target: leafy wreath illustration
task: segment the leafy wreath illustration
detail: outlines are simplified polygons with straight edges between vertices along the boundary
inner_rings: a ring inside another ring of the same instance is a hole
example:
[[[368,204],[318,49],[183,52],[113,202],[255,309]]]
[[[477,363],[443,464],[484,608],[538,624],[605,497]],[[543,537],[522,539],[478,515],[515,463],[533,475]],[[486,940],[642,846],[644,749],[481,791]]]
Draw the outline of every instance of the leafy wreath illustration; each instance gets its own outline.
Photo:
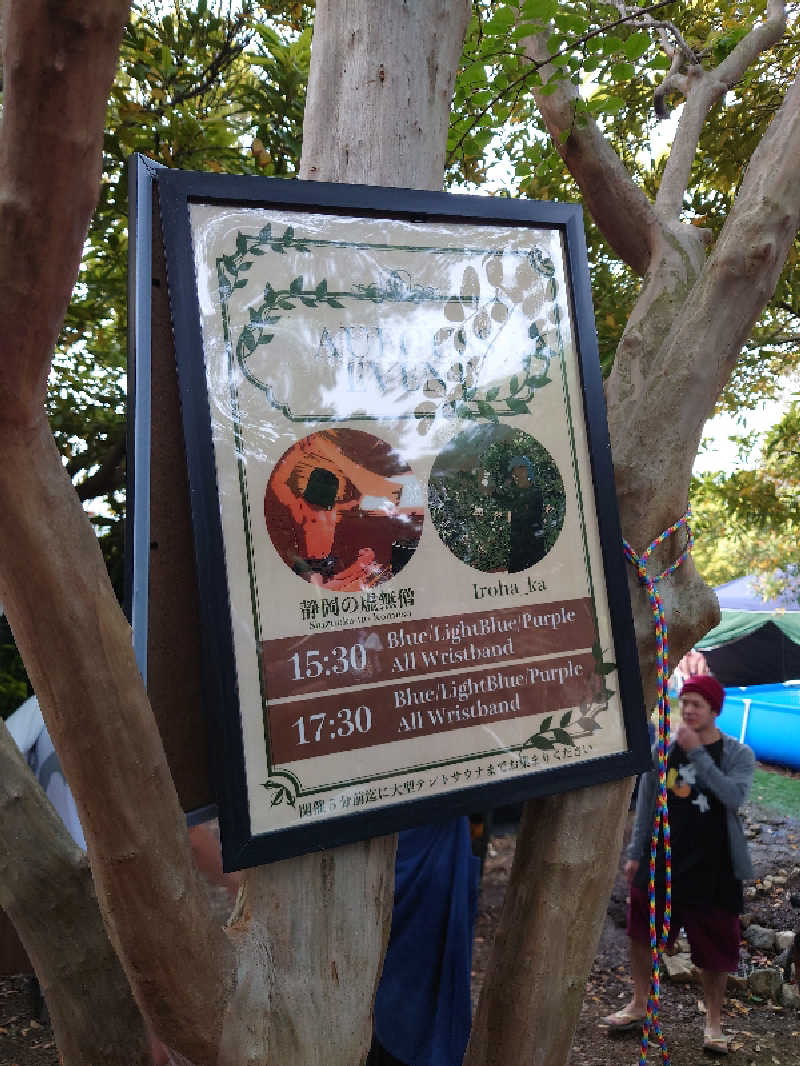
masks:
[[[557,744],[574,747],[578,741],[587,738],[600,728],[599,715],[608,709],[608,701],[614,693],[608,686],[606,678],[618,668],[614,662],[606,662],[599,642],[595,642],[592,648],[592,655],[595,661],[595,675],[602,683],[602,690],[597,693],[595,700],[582,702],[577,712],[571,709],[562,714],[556,727],[553,723],[553,716],[549,715],[542,719],[537,730],[522,745],[523,749],[532,748],[546,751],[553,750]]]
[[[285,803],[291,807],[295,806],[297,798],[302,794],[303,790],[300,780],[291,771],[274,771],[268,779],[262,786],[270,794],[270,806],[278,806]]]
[[[274,340],[273,328],[284,315],[302,306],[313,309],[324,305],[336,309],[345,309],[342,300],[368,301],[373,303],[434,301],[442,303],[445,320],[452,324],[437,331],[436,344],[451,343],[458,358],[466,352],[470,330],[476,338],[494,344],[510,318],[509,303],[514,302],[504,286],[502,258],[499,253],[486,253],[484,249],[453,248],[439,250],[483,256],[487,279],[496,292],[481,304],[479,278],[474,266],[466,266],[458,295],[444,293],[433,288],[417,285],[399,271],[389,272],[382,284],[357,284],[347,291],[330,291],[326,278],[309,285],[302,274],[293,278],[286,289],[277,289],[267,282],[259,306],[249,308],[249,322],[241,328],[235,347],[235,360],[246,380],[265,393],[271,405],[291,421],[304,421],[303,416],[295,416],[288,402],[276,395],[272,385],[255,374],[248,363],[258,348]],[[500,417],[531,413],[529,404],[537,391],[550,383],[549,368],[554,355],[533,315],[527,328],[531,346],[521,359],[521,373],[511,376],[506,386],[490,388],[483,393],[474,383],[480,367],[460,365],[460,380],[442,401],[459,418],[498,421]],[[255,235],[238,232],[233,252],[220,256],[216,262],[218,287],[226,339],[230,328],[230,301],[234,290],[246,288],[255,258],[271,252],[285,255],[289,249],[302,253],[310,253],[312,245],[329,246],[344,242],[299,237],[290,225],[278,236],[269,222]],[[535,247],[524,256],[534,275],[545,280],[544,298],[536,305],[549,304],[557,331],[560,326],[554,263],[542,249]],[[373,250],[399,250],[397,245],[363,245]],[[411,417],[434,417],[430,410],[417,410]],[[431,251],[427,246],[405,250]]]

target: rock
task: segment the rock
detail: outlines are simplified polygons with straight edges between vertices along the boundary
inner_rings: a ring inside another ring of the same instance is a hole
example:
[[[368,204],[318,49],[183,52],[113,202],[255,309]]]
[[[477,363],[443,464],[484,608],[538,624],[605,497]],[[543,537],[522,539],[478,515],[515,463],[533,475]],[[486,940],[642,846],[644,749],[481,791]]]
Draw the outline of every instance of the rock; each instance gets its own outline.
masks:
[[[775,946],[779,951],[783,951],[792,946],[794,942],[795,934],[792,930],[788,930],[784,931],[775,932]]]
[[[753,923],[744,931],[744,938],[751,946],[760,951],[765,951],[774,950],[775,946],[775,932],[772,930]]]
[[[745,899],[754,899],[757,895],[757,890],[755,886],[749,885],[744,887],[743,891],[743,895]]]
[[[761,886],[763,891],[767,892],[771,890],[773,886],[773,880],[770,876],[766,876],[762,879]]]
[[[680,952],[671,956],[665,954],[663,957],[663,963],[667,973],[668,978],[675,983],[685,983],[695,981],[699,978],[699,973],[692,962],[689,953]]]
[[[783,983],[781,971],[772,968],[755,969],[748,978],[748,986],[752,994],[757,996],[777,1002],[780,996]]]
[[[800,1009],[800,990],[796,985],[785,983],[781,986],[780,1001],[783,1006]]]
[[[787,884],[788,877],[781,875],[777,874],[772,876],[771,880],[773,885],[781,887]]]
[[[727,979],[727,989],[731,992],[742,992],[746,990],[748,986],[748,980],[746,977],[735,974],[729,973]]]

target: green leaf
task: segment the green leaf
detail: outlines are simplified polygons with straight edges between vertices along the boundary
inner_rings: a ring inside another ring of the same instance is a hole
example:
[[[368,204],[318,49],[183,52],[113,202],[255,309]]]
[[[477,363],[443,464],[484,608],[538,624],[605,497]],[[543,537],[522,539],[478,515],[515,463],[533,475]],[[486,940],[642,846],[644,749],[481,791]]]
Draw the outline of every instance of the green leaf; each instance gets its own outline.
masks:
[[[537,734],[530,737],[526,743],[526,746],[530,746],[542,750],[552,750],[554,746],[553,741],[543,736]]]
[[[243,233],[239,232],[236,238],[236,250],[239,255],[245,254],[247,250],[247,239]]]
[[[316,286],[315,293],[318,298],[325,298],[327,294],[327,281],[324,279]]]
[[[250,327],[246,327],[242,332],[241,337],[242,342],[249,352],[253,352],[258,345]]]
[[[327,300],[328,305],[333,308],[339,309],[343,309],[345,305],[340,302],[332,297]]]
[[[303,275],[294,278],[291,282],[289,287],[289,291],[291,294],[298,295],[303,292]]]
[[[521,13],[523,18],[535,20],[542,22],[547,21],[554,17],[557,12],[559,7],[558,0],[525,0]]]
[[[541,733],[547,732],[550,728],[552,724],[552,715],[545,717],[540,724],[538,732]]]
[[[553,730],[554,740],[559,743],[571,746],[574,746],[575,742],[573,738],[566,732],[563,729],[557,728]]]
[[[618,81],[629,81],[635,77],[635,69],[631,63],[623,62],[619,62],[612,65],[611,70],[611,74],[614,79]]]
[[[494,14],[488,22],[484,23],[483,28],[483,33],[488,35],[505,37],[509,30],[514,24],[516,20],[516,13],[510,6],[502,5]]]
[[[600,34],[601,46],[601,50],[604,54],[609,55],[622,50],[623,43],[620,37],[613,35],[604,35]]]
[[[629,60],[633,62],[640,58],[649,49],[651,42],[651,38],[647,32],[641,31],[632,34],[623,44],[622,50]]]
[[[510,397],[506,399],[506,403],[510,411],[515,414],[525,414],[530,413],[530,409],[526,401],[518,397]]]
[[[585,32],[588,26],[588,22],[584,17],[577,14],[560,12],[555,15],[554,21],[557,27],[562,30],[569,33],[578,34]]]
[[[512,396],[519,392],[521,386],[518,377],[515,375],[510,378],[509,384],[509,389]]]
[[[482,400],[478,399],[476,401],[479,413],[483,417],[493,422],[498,422],[499,420],[498,414],[490,404]]]
[[[568,711],[560,718],[559,728],[563,729],[569,724],[571,720],[572,712]]]
[[[244,288],[248,284],[247,279],[238,279],[234,284],[233,288],[236,289]]]
[[[494,387],[486,391],[486,399],[488,402],[492,402],[497,399],[500,392],[500,387]]]

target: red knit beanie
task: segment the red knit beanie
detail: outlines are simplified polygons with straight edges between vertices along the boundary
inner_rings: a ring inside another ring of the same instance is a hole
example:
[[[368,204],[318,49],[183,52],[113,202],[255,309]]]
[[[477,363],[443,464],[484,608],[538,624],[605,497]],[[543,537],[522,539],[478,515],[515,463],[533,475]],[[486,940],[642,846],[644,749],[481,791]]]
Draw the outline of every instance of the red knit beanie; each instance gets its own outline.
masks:
[[[711,675],[696,675],[688,678],[684,683],[681,689],[681,695],[693,691],[705,698],[717,714],[721,711],[725,694],[723,687],[717,679]]]

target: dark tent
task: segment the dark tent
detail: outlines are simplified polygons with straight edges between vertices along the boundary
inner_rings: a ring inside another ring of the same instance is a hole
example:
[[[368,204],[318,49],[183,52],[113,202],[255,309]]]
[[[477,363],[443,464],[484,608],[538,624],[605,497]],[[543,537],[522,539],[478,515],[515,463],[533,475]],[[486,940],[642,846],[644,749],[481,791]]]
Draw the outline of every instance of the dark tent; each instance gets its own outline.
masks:
[[[745,576],[715,588],[721,607],[721,622],[695,645],[706,656],[710,669],[726,687],[776,683],[800,679],[800,607],[795,596],[785,593],[766,601],[761,598],[752,576]]]

